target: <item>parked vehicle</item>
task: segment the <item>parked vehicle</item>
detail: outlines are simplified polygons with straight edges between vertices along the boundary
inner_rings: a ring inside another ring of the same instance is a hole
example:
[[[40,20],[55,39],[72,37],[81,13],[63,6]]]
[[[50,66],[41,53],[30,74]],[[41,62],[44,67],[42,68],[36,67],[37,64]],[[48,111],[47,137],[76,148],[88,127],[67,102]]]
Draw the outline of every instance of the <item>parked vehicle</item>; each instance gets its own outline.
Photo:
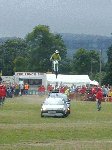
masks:
[[[45,98],[47,99],[43,102],[41,109],[41,117],[48,116],[53,116],[62,117],[66,117],[68,114],[68,107],[65,101],[63,100],[61,99],[63,98],[56,98],[58,97],[54,98],[50,97],[49,98]]]

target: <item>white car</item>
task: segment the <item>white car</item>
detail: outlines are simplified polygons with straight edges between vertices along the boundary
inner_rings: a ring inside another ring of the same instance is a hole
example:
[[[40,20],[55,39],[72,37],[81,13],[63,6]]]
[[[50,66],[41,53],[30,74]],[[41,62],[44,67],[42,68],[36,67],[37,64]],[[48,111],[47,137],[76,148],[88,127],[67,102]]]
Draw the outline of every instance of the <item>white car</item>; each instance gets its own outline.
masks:
[[[49,97],[56,98],[57,97],[58,98],[62,98],[62,101],[63,99],[66,103],[68,107],[68,112],[70,115],[70,99],[68,99],[67,95],[63,93],[51,93],[50,92]]]
[[[48,116],[53,116],[62,117],[66,117],[68,114],[68,107],[65,101],[62,100],[62,98],[56,98],[58,97],[54,98],[48,97],[50,98],[46,98],[46,99],[42,105],[41,110],[41,117]]]

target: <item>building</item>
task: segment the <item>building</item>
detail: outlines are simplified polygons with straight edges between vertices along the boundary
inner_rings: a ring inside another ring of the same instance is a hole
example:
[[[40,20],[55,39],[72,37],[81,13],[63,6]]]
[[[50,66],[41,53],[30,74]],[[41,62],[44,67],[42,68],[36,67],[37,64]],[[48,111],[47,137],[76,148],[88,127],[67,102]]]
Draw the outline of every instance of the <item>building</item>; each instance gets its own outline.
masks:
[[[14,79],[15,83],[19,83],[18,84],[22,82],[25,84],[26,83],[28,83],[30,85],[30,89],[35,88],[36,88],[41,85],[47,86],[46,77],[46,73],[32,72],[15,72]]]

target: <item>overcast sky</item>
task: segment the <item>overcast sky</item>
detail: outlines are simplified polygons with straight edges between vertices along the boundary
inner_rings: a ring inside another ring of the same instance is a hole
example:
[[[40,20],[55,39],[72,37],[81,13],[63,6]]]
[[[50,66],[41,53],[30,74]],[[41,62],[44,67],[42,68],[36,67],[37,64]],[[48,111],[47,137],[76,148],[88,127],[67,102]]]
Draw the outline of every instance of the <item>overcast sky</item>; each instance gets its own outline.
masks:
[[[6,36],[10,37],[14,36],[21,37],[25,37],[27,33],[31,32],[34,27],[40,24],[44,25],[48,25],[50,28],[51,32],[62,33],[86,34],[103,35],[110,36],[112,32],[112,0],[0,0],[0,37],[4,37]]]

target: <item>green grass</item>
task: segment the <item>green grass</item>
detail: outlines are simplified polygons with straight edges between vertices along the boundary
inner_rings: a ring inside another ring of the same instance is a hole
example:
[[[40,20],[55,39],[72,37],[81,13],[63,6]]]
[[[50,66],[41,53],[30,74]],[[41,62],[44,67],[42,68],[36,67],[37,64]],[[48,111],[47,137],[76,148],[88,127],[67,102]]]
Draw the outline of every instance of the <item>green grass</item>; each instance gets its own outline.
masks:
[[[95,150],[99,149],[104,150],[112,150],[112,104],[108,102],[102,102],[102,109],[99,113],[96,108],[96,104],[97,103],[93,102],[71,101],[71,113],[68,117],[64,118],[58,118],[48,117],[40,118],[40,112],[41,104],[45,97],[31,96],[25,96],[11,99],[6,99],[4,106],[0,108],[0,150],[31,150],[59,150]]]

